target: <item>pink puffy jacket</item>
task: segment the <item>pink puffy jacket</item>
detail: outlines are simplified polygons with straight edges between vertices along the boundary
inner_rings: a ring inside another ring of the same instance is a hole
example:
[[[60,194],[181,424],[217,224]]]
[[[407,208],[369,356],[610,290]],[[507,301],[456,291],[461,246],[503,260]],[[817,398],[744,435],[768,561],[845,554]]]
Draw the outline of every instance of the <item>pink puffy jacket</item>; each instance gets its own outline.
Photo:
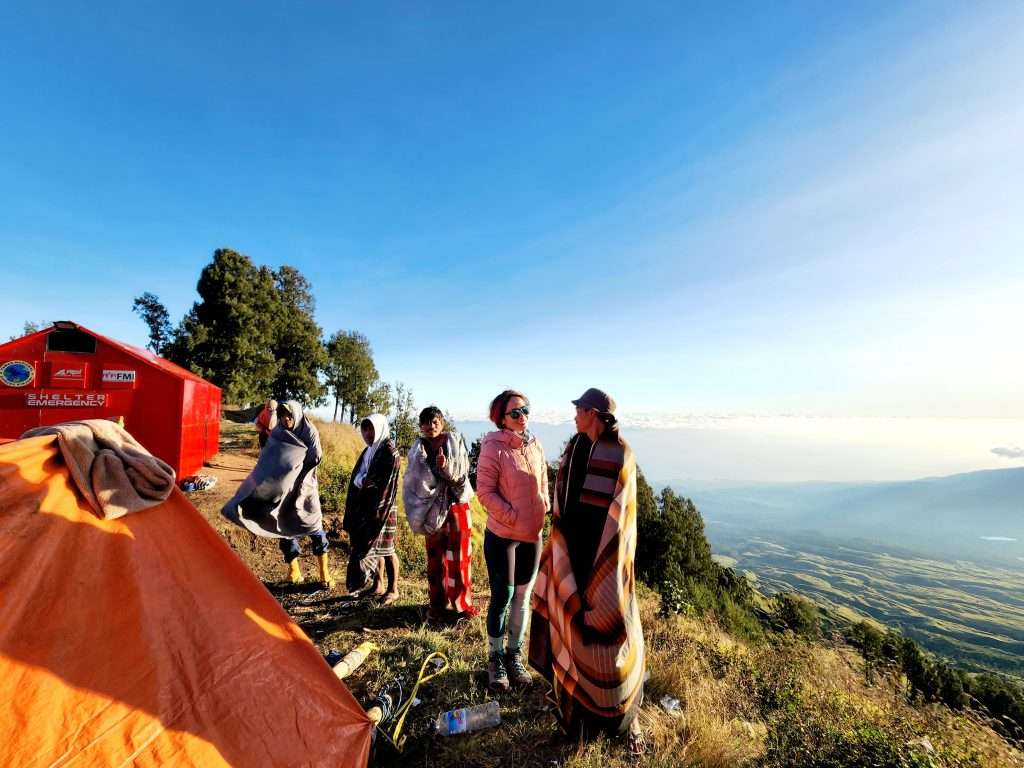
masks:
[[[542,446],[536,438],[527,446],[520,437],[507,429],[488,433],[484,438],[478,463],[476,492],[481,502],[488,512],[487,528],[497,535],[512,540],[528,542],[537,540],[543,527],[544,515],[549,509],[547,467]]]

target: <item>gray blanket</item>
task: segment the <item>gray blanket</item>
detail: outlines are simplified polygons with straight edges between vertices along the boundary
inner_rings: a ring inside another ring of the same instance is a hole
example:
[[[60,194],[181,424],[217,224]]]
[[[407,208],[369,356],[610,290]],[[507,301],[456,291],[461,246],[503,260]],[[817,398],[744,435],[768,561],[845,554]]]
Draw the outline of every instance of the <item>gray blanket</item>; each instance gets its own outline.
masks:
[[[445,445],[446,467],[442,472],[428,458],[427,444],[423,438],[416,438],[408,454],[408,462],[403,485],[403,501],[408,522],[413,533],[432,534],[444,525],[451,503],[468,503],[475,495],[468,478],[469,458],[463,439],[458,432],[448,433]]]
[[[303,414],[291,430],[279,423],[274,429],[253,470],[240,486],[237,492],[221,510],[225,518],[259,536],[271,538],[295,538],[310,534],[323,528],[316,469],[322,458],[322,451],[317,430]],[[293,403],[293,413],[302,414],[298,403]]]

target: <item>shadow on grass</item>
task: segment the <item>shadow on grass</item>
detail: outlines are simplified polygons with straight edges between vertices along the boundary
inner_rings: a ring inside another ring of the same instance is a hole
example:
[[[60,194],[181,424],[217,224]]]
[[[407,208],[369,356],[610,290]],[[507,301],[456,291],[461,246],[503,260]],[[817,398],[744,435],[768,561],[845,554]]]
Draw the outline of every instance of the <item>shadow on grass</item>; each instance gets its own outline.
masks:
[[[353,600],[346,597],[326,598],[316,601],[292,601],[286,607],[303,631],[314,640],[339,631],[387,630],[392,629],[415,629],[423,624],[421,608],[414,605],[398,605],[380,606],[369,599]]]

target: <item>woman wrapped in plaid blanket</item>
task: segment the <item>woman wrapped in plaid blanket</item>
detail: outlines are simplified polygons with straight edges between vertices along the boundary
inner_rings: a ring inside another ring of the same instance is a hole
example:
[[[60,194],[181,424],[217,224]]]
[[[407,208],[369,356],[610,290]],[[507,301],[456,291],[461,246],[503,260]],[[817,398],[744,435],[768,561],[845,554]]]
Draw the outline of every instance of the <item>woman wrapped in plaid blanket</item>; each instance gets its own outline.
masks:
[[[635,590],[634,561],[636,546],[636,465],[631,449],[618,433],[612,398],[594,388],[575,401],[578,434],[570,440],[561,459],[556,482],[552,532],[543,553],[534,593],[529,657],[531,665],[550,682],[558,720],[569,736],[589,738],[601,732],[614,736],[629,732],[631,750],[642,751],[643,741],[636,718],[643,696],[645,650]]]

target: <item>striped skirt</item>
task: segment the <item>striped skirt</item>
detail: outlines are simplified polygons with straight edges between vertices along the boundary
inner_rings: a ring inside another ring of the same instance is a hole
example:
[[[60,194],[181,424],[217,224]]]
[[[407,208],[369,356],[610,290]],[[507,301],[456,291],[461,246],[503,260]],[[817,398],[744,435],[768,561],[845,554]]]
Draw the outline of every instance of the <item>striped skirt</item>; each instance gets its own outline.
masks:
[[[346,579],[346,585],[349,591],[357,591],[370,585],[376,577],[380,565],[381,559],[395,554],[395,542],[397,531],[397,507],[393,507],[376,537],[366,541],[353,541]]]

